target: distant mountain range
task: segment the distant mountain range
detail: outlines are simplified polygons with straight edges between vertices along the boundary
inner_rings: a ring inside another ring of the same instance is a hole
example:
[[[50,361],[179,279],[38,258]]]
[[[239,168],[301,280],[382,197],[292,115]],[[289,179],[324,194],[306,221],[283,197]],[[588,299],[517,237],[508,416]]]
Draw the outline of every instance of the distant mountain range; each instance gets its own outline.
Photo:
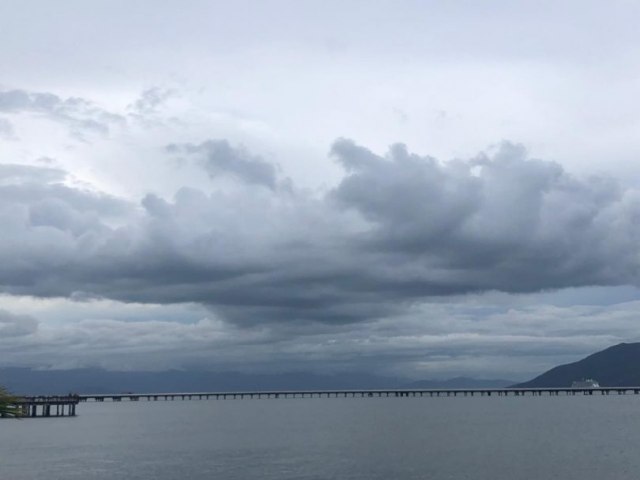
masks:
[[[143,393],[222,391],[366,389],[383,389],[400,388],[431,389],[529,387],[569,387],[576,380],[591,378],[599,382],[601,386],[640,386],[640,343],[621,343],[591,355],[579,361],[556,367],[529,381],[514,385],[513,381],[497,379],[477,379],[460,377],[444,380],[425,380],[409,382],[404,379],[356,373],[327,375],[304,372],[276,374],[251,374],[232,372],[181,371],[141,372],[115,372],[96,368],[67,370],[35,370],[27,368],[0,368],[0,383],[16,394],[63,394],[71,392],[85,394],[132,392]]]
[[[558,366],[527,382],[521,383],[513,386],[523,388],[554,387],[558,388],[569,387],[574,381],[591,378],[597,381],[603,387],[622,386],[640,386],[640,343],[622,343],[593,354],[579,361],[564,365]]]
[[[427,380],[417,381],[402,385],[404,388],[427,389],[463,389],[486,388],[502,388],[510,386],[514,383],[512,380],[494,379],[476,379],[465,377],[457,377],[452,379],[442,380]]]
[[[506,380],[486,380],[461,377],[445,380],[427,380],[409,383],[404,379],[363,374],[346,374],[322,375],[306,372],[275,374],[250,374],[231,372],[179,371],[144,372],[117,372],[94,368],[90,369],[58,370],[34,370],[27,368],[0,368],[0,383],[15,393],[24,395],[77,393],[81,394],[114,393],[128,392],[145,393],[215,391],[299,390],[328,389],[446,388],[493,388],[507,386],[514,382]]]

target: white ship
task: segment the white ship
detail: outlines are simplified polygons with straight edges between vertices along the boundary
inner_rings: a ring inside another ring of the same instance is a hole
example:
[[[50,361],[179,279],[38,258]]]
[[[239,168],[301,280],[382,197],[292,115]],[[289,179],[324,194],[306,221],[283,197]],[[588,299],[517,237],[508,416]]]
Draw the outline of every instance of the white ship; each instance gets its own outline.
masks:
[[[571,387],[572,388],[599,388],[600,386],[598,382],[596,380],[592,379],[581,379],[583,380],[573,381]]]

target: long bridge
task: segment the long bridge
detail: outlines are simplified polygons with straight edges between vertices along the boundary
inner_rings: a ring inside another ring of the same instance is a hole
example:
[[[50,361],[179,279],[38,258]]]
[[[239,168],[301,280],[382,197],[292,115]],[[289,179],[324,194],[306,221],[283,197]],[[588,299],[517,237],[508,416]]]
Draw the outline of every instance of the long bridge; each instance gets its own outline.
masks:
[[[165,401],[184,400],[275,399],[298,398],[349,398],[380,397],[455,397],[462,396],[466,397],[495,396],[528,396],[587,395],[607,395],[614,394],[623,395],[627,394],[640,395],[640,386],[628,387],[565,388],[506,388],[472,389],[372,389],[336,390],[289,390],[255,391],[203,392],[159,393],[128,393],[79,395],[80,402],[129,401]]]
[[[22,396],[16,403],[20,408],[23,417],[43,417],[76,416],[76,406],[81,402],[115,402],[130,401],[135,402],[144,401],[148,402],[163,401],[267,399],[281,399],[340,398],[362,398],[449,397],[502,397],[600,395],[640,395],[640,386],[618,386],[614,387],[553,388],[501,388],[467,389],[364,389],[342,390],[287,390],[253,391],[200,392],[87,394],[80,395],[72,394],[65,396]]]

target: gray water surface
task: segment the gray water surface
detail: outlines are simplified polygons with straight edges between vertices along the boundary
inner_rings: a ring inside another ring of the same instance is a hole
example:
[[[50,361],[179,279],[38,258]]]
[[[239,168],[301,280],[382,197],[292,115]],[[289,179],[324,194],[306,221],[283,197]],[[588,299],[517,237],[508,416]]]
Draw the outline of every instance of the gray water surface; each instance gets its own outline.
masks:
[[[139,479],[461,479],[636,479],[640,470],[640,396],[577,397],[394,398],[230,400],[81,404],[76,418],[0,420],[0,480]]]

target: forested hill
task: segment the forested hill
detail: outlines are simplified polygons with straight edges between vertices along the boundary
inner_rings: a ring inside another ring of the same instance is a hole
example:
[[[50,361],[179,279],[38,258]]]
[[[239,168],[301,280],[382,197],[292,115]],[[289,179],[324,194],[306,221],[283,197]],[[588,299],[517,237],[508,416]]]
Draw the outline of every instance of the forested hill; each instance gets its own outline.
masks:
[[[640,386],[640,343],[622,343],[593,354],[579,361],[572,363],[555,367],[530,381],[513,386],[515,387],[530,388],[558,387],[556,388],[570,387],[573,381],[590,378],[598,381],[601,386]]]

